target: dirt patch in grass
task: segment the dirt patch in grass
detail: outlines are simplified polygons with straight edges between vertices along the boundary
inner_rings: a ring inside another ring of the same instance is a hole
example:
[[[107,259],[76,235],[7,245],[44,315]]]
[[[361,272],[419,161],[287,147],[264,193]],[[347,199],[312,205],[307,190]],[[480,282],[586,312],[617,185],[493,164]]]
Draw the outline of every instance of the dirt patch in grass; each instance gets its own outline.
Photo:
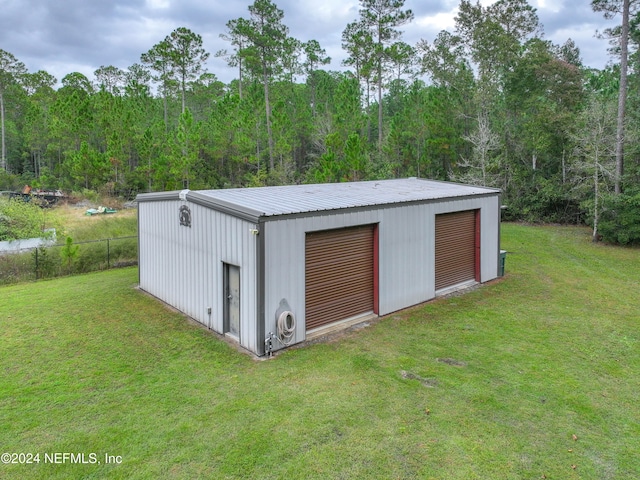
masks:
[[[467,366],[467,363],[463,361],[458,360],[451,358],[436,358],[436,361],[440,363],[444,363],[448,365],[454,366],[463,367]]]
[[[423,377],[408,371],[402,370],[400,373],[401,377],[404,379],[418,380],[422,385],[429,388],[433,388],[437,386],[438,382],[436,379]]]

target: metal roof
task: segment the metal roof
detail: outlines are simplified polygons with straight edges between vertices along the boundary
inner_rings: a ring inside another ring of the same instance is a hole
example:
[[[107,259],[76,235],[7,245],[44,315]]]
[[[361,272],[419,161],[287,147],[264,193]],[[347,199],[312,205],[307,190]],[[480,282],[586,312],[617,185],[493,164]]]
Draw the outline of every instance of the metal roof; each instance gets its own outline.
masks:
[[[254,218],[309,213],[343,209],[385,206],[410,202],[420,202],[481,195],[497,195],[499,190],[490,188],[414,178],[402,179],[338,183],[241,188],[157,193],[138,195],[138,201],[174,199],[178,197],[213,207],[220,207],[227,211]]]

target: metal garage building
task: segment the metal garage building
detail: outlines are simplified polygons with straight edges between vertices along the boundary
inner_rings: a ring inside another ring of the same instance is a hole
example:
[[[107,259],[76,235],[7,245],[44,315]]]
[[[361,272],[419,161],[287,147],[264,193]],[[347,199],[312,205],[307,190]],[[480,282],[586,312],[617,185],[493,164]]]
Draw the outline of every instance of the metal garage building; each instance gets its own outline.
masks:
[[[382,315],[429,300],[454,288],[495,279],[499,273],[500,192],[494,189],[411,178],[406,179],[347,183],[194,191],[187,190],[139,195],[139,257],[140,287],[213,330],[235,339],[241,346],[259,356],[371,314]]]

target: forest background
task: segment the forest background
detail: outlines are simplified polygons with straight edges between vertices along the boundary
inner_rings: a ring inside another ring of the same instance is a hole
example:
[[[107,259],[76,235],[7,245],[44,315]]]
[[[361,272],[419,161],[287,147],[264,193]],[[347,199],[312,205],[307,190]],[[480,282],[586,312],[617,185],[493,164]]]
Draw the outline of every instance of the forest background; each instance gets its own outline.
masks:
[[[346,54],[345,71],[323,70],[330,60],[318,41],[301,42],[289,35],[284,12],[269,0],[255,0],[244,17],[229,20],[220,35],[228,44],[228,50],[206,52],[199,34],[180,26],[140,56],[140,61],[125,70],[112,66],[99,67],[92,79],[73,71],[60,80],[45,71],[29,72],[13,54],[0,49],[0,105],[2,136],[0,191],[21,189],[22,185],[79,192],[87,190],[130,198],[139,192],[346,181],[414,176],[496,187],[503,191],[504,220],[591,224],[594,238],[626,244],[640,243],[640,150],[638,146],[640,99],[640,0],[592,0],[592,9],[617,20],[602,35],[610,40],[611,63],[603,70],[584,67],[577,45],[569,38],[560,46],[546,40],[535,9],[524,0],[500,0],[488,6],[461,0],[454,29],[411,45],[402,41],[402,27],[414,19],[402,0],[360,0],[359,16],[342,31],[342,46]],[[237,77],[226,85],[203,67],[211,54],[224,58]]]

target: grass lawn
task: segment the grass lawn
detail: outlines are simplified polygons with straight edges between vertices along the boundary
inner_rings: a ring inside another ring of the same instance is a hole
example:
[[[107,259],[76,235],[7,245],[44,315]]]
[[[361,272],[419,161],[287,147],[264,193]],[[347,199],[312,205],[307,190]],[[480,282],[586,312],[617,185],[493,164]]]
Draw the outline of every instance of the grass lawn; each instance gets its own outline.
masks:
[[[45,212],[47,220],[55,225],[64,225],[58,239],[59,243],[64,243],[66,234],[71,236],[74,242],[87,241],[137,235],[137,209],[127,209],[118,207],[116,214],[103,214],[90,216],[86,215],[88,207],[68,204],[62,204]]]
[[[0,464],[0,478],[31,479],[105,478],[112,479],[206,478],[289,479],[640,479],[640,250],[591,244],[588,229],[504,224],[502,247],[508,251],[506,277],[462,296],[441,299],[388,316],[370,326],[327,343],[289,350],[268,361],[255,361],[135,289],[138,270],[131,268],[0,288],[0,451],[40,455],[40,464]],[[72,463],[63,453],[84,454],[85,464]]]

